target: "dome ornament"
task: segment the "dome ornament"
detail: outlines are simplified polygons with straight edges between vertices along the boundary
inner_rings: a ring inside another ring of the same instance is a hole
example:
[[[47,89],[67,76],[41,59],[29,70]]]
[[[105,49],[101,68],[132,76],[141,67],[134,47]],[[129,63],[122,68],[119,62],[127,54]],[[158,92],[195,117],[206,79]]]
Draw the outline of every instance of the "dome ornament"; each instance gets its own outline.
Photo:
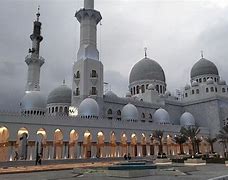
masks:
[[[39,23],[40,11],[39,13],[40,9],[40,5],[38,5],[38,10],[36,16],[37,16],[37,20]]]
[[[144,50],[145,54],[145,58],[147,58],[147,47],[145,47]]]
[[[203,58],[203,50],[201,50],[201,58]]]

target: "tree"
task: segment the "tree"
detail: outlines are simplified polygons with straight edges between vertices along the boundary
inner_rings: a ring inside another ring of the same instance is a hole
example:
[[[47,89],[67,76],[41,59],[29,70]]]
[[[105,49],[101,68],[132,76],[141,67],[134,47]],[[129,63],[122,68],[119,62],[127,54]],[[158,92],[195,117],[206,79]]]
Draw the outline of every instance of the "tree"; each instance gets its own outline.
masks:
[[[159,141],[159,152],[158,153],[162,155],[163,153],[163,146],[162,141],[163,135],[163,131],[159,130],[155,130],[153,134],[153,137]]]
[[[209,143],[211,148],[211,152],[209,153],[213,153],[214,152],[214,148],[213,145],[217,140],[217,138],[206,137],[208,138],[204,139]]]
[[[217,136],[218,139],[220,143],[222,143],[224,147],[224,155],[226,159],[227,155],[227,150],[228,136],[228,125],[225,126],[220,130],[218,135]]]
[[[187,127],[189,128],[182,127],[180,131],[181,135],[185,136],[186,138],[190,139],[192,146],[193,150],[192,154],[194,157],[197,151],[197,143],[196,145],[197,141],[197,136],[200,131],[201,130],[197,127]]]
[[[187,141],[188,138],[187,137],[182,135],[177,135],[179,136],[175,136],[174,139],[177,144],[179,144],[180,148],[180,154],[184,154],[183,148],[183,144]]]

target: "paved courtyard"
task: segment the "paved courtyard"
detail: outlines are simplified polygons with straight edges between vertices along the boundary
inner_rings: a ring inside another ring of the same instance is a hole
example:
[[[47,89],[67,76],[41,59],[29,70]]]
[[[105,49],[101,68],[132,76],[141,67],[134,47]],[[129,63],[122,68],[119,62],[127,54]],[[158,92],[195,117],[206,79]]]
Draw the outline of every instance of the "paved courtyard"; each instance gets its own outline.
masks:
[[[40,172],[18,173],[9,174],[1,174],[0,176],[0,180],[31,180],[29,179],[36,180],[65,180],[63,179],[71,180],[72,179],[90,180],[90,179],[97,180],[105,179],[106,180],[127,179],[125,178],[121,178],[109,177],[105,175],[102,171],[90,170],[86,171],[83,175],[78,176],[78,174],[73,173],[73,169],[69,169],[73,166],[73,164],[61,164],[59,165],[49,165],[49,168],[50,167],[60,169],[66,169],[66,170],[44,171]],[[153,176],[137,178],[131,178],[137,180],[139,179],[142,180],[148,180],[152,179],[157,180],[173,180],[177,179],[196,180],[206,180],[212,178],[228,175],[228,167],[227,167],[223,164],[208,164],[210,165],[202,166],[197,166],[197,171],[190,172],[186,175],[180,175],[182,174],[177,175]],[[74,164],[74,167],[91,167],[91,165],[95,167],[96,167],[104,165],[106,166],[110,164],[108,162],[104,163],[98,162],[100,163],[96,163],[90,164],[92,163],[81,164],[81,163],[76,165]],[[37,168],[38,167],[31,166],[26,168],[32,172],[33,168]],[[44,168],[48,166],[40,166],[40,168]],[[18,169],[23,168],[22,166]]]

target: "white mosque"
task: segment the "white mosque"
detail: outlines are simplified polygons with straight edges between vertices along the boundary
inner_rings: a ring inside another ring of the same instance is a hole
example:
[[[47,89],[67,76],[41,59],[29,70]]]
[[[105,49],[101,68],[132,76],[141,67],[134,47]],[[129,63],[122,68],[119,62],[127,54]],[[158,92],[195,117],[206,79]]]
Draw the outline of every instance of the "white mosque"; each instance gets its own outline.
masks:
[[[182,126],[196,126],[200,128],[200,152],[205,153],[210,152],[210,145],[205,141],[205,137],[215,137],[223,126],[228,124],[228,87],[225,81],[221,79],[216,65],[203,57],[195,63],[191,70],[191,81],[181,93],[181,97],[172,96],[167,89],[165,74],[161,66],[155,61],[149,58],[146,53],[144,58],[135,64],[130,72],[129,83],[129,92],[126,93],[126,97],[118,97],[114,92],[109,91],[104,94],[103,65],[99,58],[99,53],[97,49],[97,25],[102,18],[100,12],[94,9],[94,0],[84,0],[84,7],[76,12],[75,16],[80,24],[80,47],[78,51],[77,58],[73,65],[72,82],[72,88],[68,87],[65,82],[50,93],[47,99],[42,95],[40,85],[40,69],[46,60],[39,55],[40,44],[42,40],[40,16],[37,12],[37,19],[34,23],[33,33],[30,37],[32,41],[32,48],[28,50],[30,54],[24,59],[28,67],[28,73],[25,94],[20,103],[21,113],[0,112],[0,161],[13,161],[15,152],[19,153],[20,160],[34,160],[38,150],[43,155],[43,159],[63,159],[120,157],[129,152],[132,157],[149,156],[158,154],[158,142],[150,137],[154,130],[164,130],[163,144],[166,155],[176,155],[181,151],[173,139],[174,135],[178,135]],[[192,149],[190,142],[185,142],[184,151],[187,155]],[[215,150],[222,154],[221,145],[217,144]]]

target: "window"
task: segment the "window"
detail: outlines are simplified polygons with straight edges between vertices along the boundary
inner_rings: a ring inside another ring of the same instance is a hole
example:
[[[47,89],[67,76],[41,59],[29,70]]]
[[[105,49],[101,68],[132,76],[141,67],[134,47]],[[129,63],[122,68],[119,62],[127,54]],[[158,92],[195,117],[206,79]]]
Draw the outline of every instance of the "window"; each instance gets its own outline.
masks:
[[[68,108],[66,107],[64,107],[64,113],[68,113]]]
[[[156,85],[156,90],[159,94],[159,85]]]
[[[199,89],[196,89],[196,94],[199,94]]]
[[[135,96],[136,91],[135,90],[135,86],[133,89],[133,93]]]
[[[196,91],[192,90],[192,94],[196,93],[194,92]]]
[[[217,87],[215,87],[215,92],[217,92]]]
[[[133,89],[131,87],[131,95],[133,95]]]
[[[139,86],[136,86],[136,94],[139,94]]]
[[[80,78],[80,72],[78,70],[76,73],[76,78]]]
[[[143,112],[142,114],[142,118],[145,118],[145,114]]]
[[[79,88],[76,88],[76,96],[79,96],[80,94]]]
[[[59,112],[61,112],[62,114],[63,110],[63,107],[62,106],[59,108]]]
[[[196,82],[199,82],[198,78],[197,80],[196,78]]]
[[[141,92],[144,93],[145,91],[145,86],[143,84],[141,87]]]
[[[199,80],[199,83],[203,82],[202,81],[201,77]]]
[[[203,78],[203,82],[206,82],[206,78]]]
[[[222,88],[222,92],[225,93],[225,88]]]
[[[217,78],[214,78],[214,81],[217,82]]]
[[[98,77],[97,74],[96,70],[92,70],[91,77]]]
[[[212,92],[214,92],[214,87],[211,87],[210,90]]]
[[[188,97],[188,93],[185,93],[185,97]]]
[[[206,87],[206,93],[210,92],[209,91],[208,87],[207,89]]]
[[[119,109],[117,112],[117,116],[121,116],[121,111]]]
[[[147,84],[146,87],[147,90],[149,85],[149,84]]]
[[[162,86],[160,84],[160,93],[162,93]]]
[[[109,108],[107,114],[110,115],[112,115],[112,110],[110,109]]]
[[[55,107],[55,112],[58,112],[58,107]]]
[[[97,92],[96,87],[92,87],[92,93],[90,94],[95,95],[97,94]]]
[[[52,107],[52,113],[54,113],[54,107]]]

